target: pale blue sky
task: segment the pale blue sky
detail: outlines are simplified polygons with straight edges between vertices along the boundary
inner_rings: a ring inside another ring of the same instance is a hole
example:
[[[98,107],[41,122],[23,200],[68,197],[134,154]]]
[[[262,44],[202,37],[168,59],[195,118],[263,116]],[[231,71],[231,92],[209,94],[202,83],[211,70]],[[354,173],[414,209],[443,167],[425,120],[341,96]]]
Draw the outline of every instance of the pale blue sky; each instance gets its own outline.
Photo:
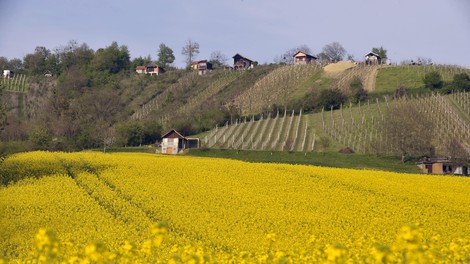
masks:
[[[0,55],[10,59],[32,53],[36,46],[44,46],[52,50],[72,40],[87,44],[94,49],[105,47],[116,41],[121,45],[127,45],[133,57],[151,55],[155,60],[159,44],[163,42],[174,50],[176,57],[175,65],[182,68],[184,59],[180,52],[186,40],[190,38],[200,44],[200,53],[196,59],[207,59],[212,51],[219,50],[231,58],[236,52],[263,63],[271,63],[274,58],[289,49],[304,44],[308,45],[314,54],[319,53],[324,45],[337,41],[358,60],[373,47],[384,46],[392,62],[415,59],[419,56],[430,58],[436,63],[470,66],[470,0],[326,0],[322,1],[306,0],[152,0],[129,1],[104,0],[0,0]]]

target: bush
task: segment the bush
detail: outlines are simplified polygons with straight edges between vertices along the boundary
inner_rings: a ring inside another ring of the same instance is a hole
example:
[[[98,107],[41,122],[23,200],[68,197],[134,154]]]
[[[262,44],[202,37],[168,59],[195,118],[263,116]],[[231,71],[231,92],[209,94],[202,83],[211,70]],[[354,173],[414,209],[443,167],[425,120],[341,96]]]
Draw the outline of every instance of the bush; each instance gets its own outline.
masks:
[[[428,89],[434,90],[441,89],[444,85],[444,81],[443,83],[442,77],[440,73],[436,71],[432,71],[432,72],[426,74],[423,80],[425,88],[430,88]]]
[[[357,103],[364,101],[367,99],[368,95],[367,91],[364,88],[362,82],[360,78],[356,76],[356,77],[353,78],[350,83],[351,99],[352,102]]]
[[[470,76],[466,73],[461,73],[459,74],[455,74],[453,78],[452,85],[451,83],[452,89],[454,89],[456,91],[470,91]]]
[[[340,90],[336,89],[327,89],[329,90],[324,90],[320,92],[317,103],[319,107],[319,108],[323,108],[326,110],[335,109],[339,109],[341,105],[345,103],[347,99],[346,97]]]
[[[48,149],[52,141],[52,137],[49,133],[48,129],[46,127],[42,126],[37,126],[32,129],[32,130],[29,135],[29,141],[34,144],[36,148],[44,150]]]

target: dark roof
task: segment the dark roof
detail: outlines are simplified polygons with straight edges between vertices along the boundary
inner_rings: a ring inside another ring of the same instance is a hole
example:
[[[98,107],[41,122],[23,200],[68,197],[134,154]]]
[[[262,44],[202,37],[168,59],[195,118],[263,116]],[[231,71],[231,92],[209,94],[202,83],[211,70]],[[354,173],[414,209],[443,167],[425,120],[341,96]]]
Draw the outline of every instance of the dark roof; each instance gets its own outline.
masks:
[[[370,53],[365,54],[365,58],[367,56],[375,56],[379,58],[382,58],[377,54],[372,52],[368,52]]]
[[[162,138],[164,138],[168,136],[169,135],[174,132],[175,133],[181,138],[185,138],[184,136],[179,133],[179,132],[174,129],[172,129],[166,133],[163,135],[162,134]]]
[[[454,163],[449,158],[445,157],[426,157],[417,162],[417,164],[425,164],[442,163]]]
[[[239,53],[235,54],[232,58],[234,59],[238,58],[242,58],[251,62],[252,62],[254,61],[250,59],[241,55]]]
[[[294,58],[295,56],[296,58],[297,54],[302,53],[306,55],[308,57],[310,57],[316,59],[318,58],[314,56],[302,51],[299,51],[293,55]]]

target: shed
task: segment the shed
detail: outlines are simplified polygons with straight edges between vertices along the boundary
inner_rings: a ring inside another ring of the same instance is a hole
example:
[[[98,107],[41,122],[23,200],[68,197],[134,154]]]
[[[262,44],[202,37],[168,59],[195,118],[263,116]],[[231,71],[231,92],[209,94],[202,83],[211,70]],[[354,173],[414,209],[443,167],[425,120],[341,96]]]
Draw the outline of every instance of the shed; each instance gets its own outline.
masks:
[[[315,63],[317,59],[317,57],[311,55],[301,51],[298,51],[297,53],[293,55],[295,65],[302,64],[306,64]]]
[[[243,56],[237,53],[237,54],[233,56],[234,62],[234,66],[232,67],[236,70],[253,68],[254,67],[253,63],[254,61]]]
[[[182,135],[177,131],[173,129],[168,132],[162,136],[161,153],[164,154],[177,154],[181,152],[185,149],[194,148],[199,148],[200,143],[198,138],[187,138]]]
[[[468,166],[459,165],[448,158],[444,157],[436,157],[430,158],[426,157],[416,163],[424,173],[433,174],[444,174],[465,175],[469,175],[470,170],[469,170]]]
[[[365,60],[365,64],[368,65],[381,64],[381,58],[378,54],[371,52],[369,52],[364,56]]]

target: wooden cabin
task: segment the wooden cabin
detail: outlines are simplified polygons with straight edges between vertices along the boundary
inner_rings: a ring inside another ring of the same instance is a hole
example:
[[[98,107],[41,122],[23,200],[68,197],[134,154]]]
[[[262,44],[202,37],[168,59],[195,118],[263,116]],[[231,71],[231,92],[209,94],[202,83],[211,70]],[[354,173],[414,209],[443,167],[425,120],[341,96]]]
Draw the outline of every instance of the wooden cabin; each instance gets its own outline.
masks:
[[[437,157],[433,158],[424,158],[417,163],[423,173],[432,174],[444,174],[465,175],[469,175],[470,171],[468,167],[466,166],[459,165],[447,158],[443,157]]]
[[[199,148],[200,144],[199,139],[197,138],[187,138],[182,135],[178,132],[173,129],[168,132],[162,136],[161,153],[164,154],[177,154],[182,152],[183,150],[191,148]]]
[[[211,63],[206,60],[202,60],[200,61],[196,61],[191,64],[191,68],[194,70],[197,70],[199,75],[203,75],[209,72],[213,69],[213,67],[212,63]]]
[[[253,63],[254,61],[247,58],[237,53],[237,54],[233,56],[234,62],[234,66],[232,67],[236,70],[242,70],[252,68],[254,67]]]
[[[294,61],[294,65],[298,65],[315,63],[317,59],[318,58],[311,55],[301,51],[298,51],[297,53],[293,55]]]
[[[365,60],[365,64],[368,65],[372,65],[381,64],[381,58],[378,54],[371,52],[369,52],[364,56]]]

